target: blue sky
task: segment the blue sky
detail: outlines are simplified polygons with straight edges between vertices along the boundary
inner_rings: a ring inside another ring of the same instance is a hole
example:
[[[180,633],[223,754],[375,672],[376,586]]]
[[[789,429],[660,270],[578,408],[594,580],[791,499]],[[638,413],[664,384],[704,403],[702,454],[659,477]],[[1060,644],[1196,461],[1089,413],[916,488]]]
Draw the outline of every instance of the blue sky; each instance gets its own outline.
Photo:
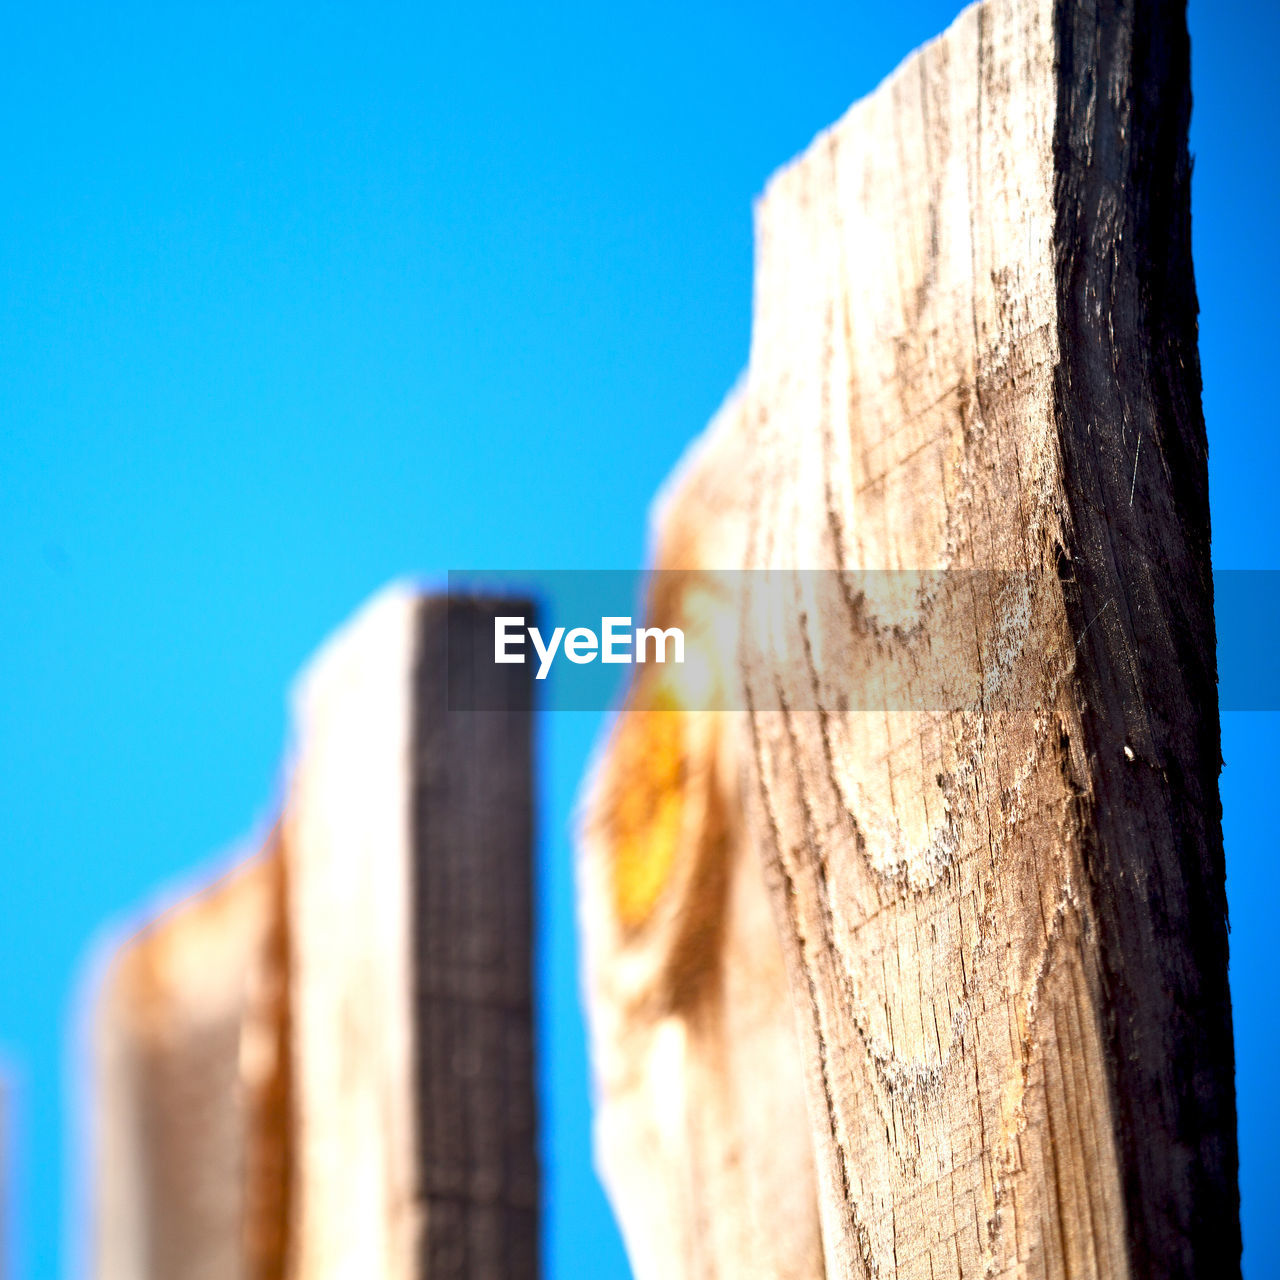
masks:
[[[80,1231],[65,1211],[74,1168],[68,1081],[84,960],[105,922],[127,918],[159,888],[204,867],[267,815],[277,786],[287,683],[322,637],[387,579],[474,566],[632,568],[641,557],[648,499],[745,364],[751,315],[751,203],[768,174],[956,13],[954,4],[562,4],[549,13],[518,5],[5,3],[0,4],[0,865],[0,1052],[16,1091],[11,1248],[16,1279],[63,1275]],[[1193,1],[1195,237],[1218,566],[1280,568],[1274,501],[1280,458],[1272,390],[1280,248],[1275,233],[1279,13],[1274,5]],[[1270,1005],[1278,975],[1269,910],[1280,897],[1273,781],[1280,754],[1280,716],[1236,712],[1224,718],[1226,820],[1239,1069],[1247,1275],[1280,1274],[1280,1105],[1270,1087],[1280,1036]],[[585,1064],[577,1005],[567,815],[597,718],[561,712],[542,722],[541,1023],[549,1276],[626,1276],[625,1262],[589,1163]]]

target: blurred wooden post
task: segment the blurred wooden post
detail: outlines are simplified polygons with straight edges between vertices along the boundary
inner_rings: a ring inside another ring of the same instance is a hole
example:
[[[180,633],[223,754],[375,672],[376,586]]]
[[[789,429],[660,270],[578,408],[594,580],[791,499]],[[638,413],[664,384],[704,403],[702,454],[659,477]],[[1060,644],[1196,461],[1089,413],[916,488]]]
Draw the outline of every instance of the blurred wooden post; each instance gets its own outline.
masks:
[[[103,984],[97,1007],[94,1192],[96,1273],[100,1280],[140,1280],[159,1276],[189,1280],[280,1275],[280,1234],[287,1193],[286,1131],[278,1124],[268,1131],[260,1103],[277,1086],[287,1050],[284,1019],[279,858],[273,842],[268,849],[212,886],[172,907],[117,952]],[[269,1145],[278,1152],[263,1188],[258,1155]],[[274,1186],[279,1191],[260,1214],[257,1196]],[[273,1235],[275,1247],[262,1257],[263,1234]]]
[[[778,572],[745,577],[744,618],[767,615],[777,630],[721,649],[722,681],[742,681],[748,713],[717,722],[740,740],[711,748],[696,703],[640,732],[624,715],[598,770],[585,833],[583,918],[600,1086],[601,1150],[640,1276],[667,1278],[756,1273],[733,1269],[755,1228],[751,1195],[732,1195],[699,1161],[741,1147],[730,1033],[714,1021],[748,959],[728,948],[741,906],[704,869],[725,865],[722,811],[703,803],[713,762],[741,758],[743,775],[718,793],[746,797],[729,828],[759,856],[790,977],[789,1002],[797,1013],[826,1270],[831,1277],[1097,1277],[1239,1276],[1240,1240],[1204,427],[1189,246],[1188,45],[1182,6],[991,0],[968,9],[770,182],[757,211],[756,309],[749,372],[657,519],[657,564],[677,531],[739,529],[738,542],[687,537],[684,567]],[[910,673],[949,659],[971,677],[971,699],[940,706]],[[878,598],[859,571],[939,570],[930,591]],[[851,671],[907,673],[892,699],[861,705],[849,697]],[[763,1120],[745,1159],[779,1149],[792,1161],[787,1111]],[[602,1148],[618,1117],[628,1117],[623,1159]],[[645,1070],[625,1071],[621,1045],[646,1047]],[[771,1274],[808,1274],[802,1249]]]
[[[473,661],[492,655],[494,615],[531,611],[520,603],[432,598],[396,589],[382,594],[322,650],[297,687],[295,753],[283,816],[264,853],[147,927],[118,953],[104,984],[98,1027],[97,1272],[101,1280],[294,1280],[361,1275],[418,1280],[490,1280],[536,1276],[538,1187],[535,1141],[531,990],[532,786],[530,668]]]
[[[531,975],[532,849],[531,668],[493,665],[493,618],[530,609],[511,602],[428,599],[392,591],[379,598],[321,654],[298,687],[299,753],[284,823],[294,999],[292,1006],[297,1129],[292,1276],[302,1280],[363,1274],[436,1280],[496,1280],[537,1274],[537,1171],[535,1147]]]

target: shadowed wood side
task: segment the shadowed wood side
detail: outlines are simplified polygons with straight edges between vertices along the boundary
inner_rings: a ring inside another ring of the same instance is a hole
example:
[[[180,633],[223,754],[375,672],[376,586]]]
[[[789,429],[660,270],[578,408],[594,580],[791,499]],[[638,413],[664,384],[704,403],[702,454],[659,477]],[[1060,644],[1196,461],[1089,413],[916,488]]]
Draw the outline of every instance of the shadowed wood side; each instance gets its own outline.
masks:
[[[532,687],[530,666],[493,664],[494,618],[518,613],[535,622],[533,607],[525,602],[454,598],[421,601],[413,682],[412,900],[414,904],[412,1008],[417,1067],[419,1184],[426,1224],[419,1275],[429,1280],[531,1280],[538,1274],[538,1194],[533,1037],[532,945],[533,859]]]
[[[1092,766],[1088,881],[1099,928],[1109,1075],[1123,1151],[1132,1265],[1137,1276],[1229,1276],[1238,1272],[1241,1248],[1224,864],[1218,784],[1220,756],[1206,436],[1201,408],[1196,295],[1190,237],[1190,52],[1183,5],[1145,2],[1130,6],[1104,2],[1060,6],[1055,15],[1059,62],[1055,237],[1060,361],[1055,372],[1055,409],[1062,449],[1071,567],[1064,576],[1068,616],[1081,653],[1081,725]]]

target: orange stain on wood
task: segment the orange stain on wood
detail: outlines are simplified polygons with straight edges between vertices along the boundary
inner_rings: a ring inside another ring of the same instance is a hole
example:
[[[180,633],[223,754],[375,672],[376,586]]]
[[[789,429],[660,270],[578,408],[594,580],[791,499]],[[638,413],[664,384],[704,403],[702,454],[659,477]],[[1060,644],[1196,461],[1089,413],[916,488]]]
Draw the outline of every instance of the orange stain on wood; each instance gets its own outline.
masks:
[[[630,707],[620,719],[610,753],[608,824],[612,854],[612,885],[616,917],[625,928],[637,928],[647,921],[660,899],[675,866],[685,811],[685,715],[674,692],[661,687],[642,711]]]

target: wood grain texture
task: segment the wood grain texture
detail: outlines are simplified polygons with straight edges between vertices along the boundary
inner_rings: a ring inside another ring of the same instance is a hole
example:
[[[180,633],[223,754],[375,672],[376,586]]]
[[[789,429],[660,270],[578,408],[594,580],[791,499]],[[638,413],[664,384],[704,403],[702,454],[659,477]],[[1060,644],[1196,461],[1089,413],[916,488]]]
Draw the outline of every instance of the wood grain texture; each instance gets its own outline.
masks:
[[[770,182],[758,207],[755,315],[748,375],[658,510],[655,564],[774,571],[743,575],[741,649],[724,653],[724,681],[740,680],[750,713],[716,718],[717,735],[631,728],[624,711],[589,788],[582,861],[583,934],[600,1096],[596,1142],[639,1275],[732,1275],[756,1202],[706,1171],[722,1151],[755,1168],[785,1128],[747,1130],[726,1099],[739,1031],[726,1019],[712,1038],[693,1036],[688,975],[715,975],[713,1007],[749,962],[725,944],[752,912],[724,892],[721,813],[701,796],[727,797],[733,848],[752,848],[773,905],[799,1028],[826,1274],[880,1278],[1238,1276],[1240,1248],[1206,472],[1189,237],[1188,46],[1181,6],[985,0],[909,60]],[[942,654],[968,696],[940,704],[925,687]],[[759,1075],[784,1100],[795,1082],[778,1056]],[[742,980],[762,1009],[785,997],[755,977]],[[765,1274],[792,1274],[752,1244],[745,1249]],[[858,678],[892,696],[858,703]]]
[[[750,371],[758,464],[748,561],[775,568],[951,569],[936,597],[794,600],[795,650],[815,654],[807,706],[788,706],[768,653],[748,654],[758,815],[796,995],[802,1005],[828,1267],[832,1275],[1149,1277],[1238,1274],[1239,1240],[1205,465],[1188,230],[1187,46],[1179,7],[1058,5],[990,0],[966,13],[771,183],[760,208],[757,310]],[[871,655],[926,649],[942,616],[965,621],[976,658],[977,696],[957,710],[842,711],[833,670]],[[965,569],[1000,570],[984,599]]]

